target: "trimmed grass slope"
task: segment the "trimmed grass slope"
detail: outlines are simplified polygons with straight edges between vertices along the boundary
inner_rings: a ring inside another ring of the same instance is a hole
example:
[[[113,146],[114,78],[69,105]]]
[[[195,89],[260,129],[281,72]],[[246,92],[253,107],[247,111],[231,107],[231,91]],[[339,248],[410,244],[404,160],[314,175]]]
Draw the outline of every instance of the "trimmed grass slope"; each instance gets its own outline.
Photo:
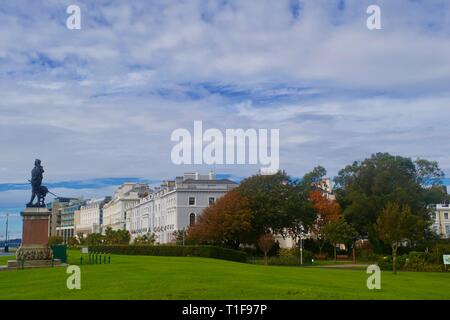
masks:
[[[382,291],[369,291],[366,287],[367,274],[362,270],[333,270],[317,268],[279,267],[253,265],[206,258],[138,256],[128,256],[112,255],[112,265],[81,265],[81,290],[67,290],[66,285],[67,276],[65,268],[36,269],[32,270],[4,271],[0,272],[0,299],[450,299],[450,273],[401,273],[396,276],[390,273],[382,273]],[[70,255],[70,263],[79,264],[79,254],[72,251]]]

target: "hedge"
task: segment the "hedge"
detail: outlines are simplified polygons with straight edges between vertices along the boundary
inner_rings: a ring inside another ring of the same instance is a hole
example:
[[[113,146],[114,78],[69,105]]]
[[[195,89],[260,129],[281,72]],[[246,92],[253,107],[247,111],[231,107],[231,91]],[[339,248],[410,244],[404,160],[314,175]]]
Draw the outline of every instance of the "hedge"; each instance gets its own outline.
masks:
[[[131,255],[169,256],[183,256],[200,257],[220,259],[241,262],[246,262],[247,258],[247,254],[245,252],[214,246],[185,246],[139,245],[93,245],[95,246],[89,246],[89,252],[97,252],[114,254]]]
[[[429,253],[411,251],[409,254],[399,255],[397,258],[397,270],[406,271],[436,272],[443,271],[445,270],[443,264],[436,260],[433,254]],[[393,266],[392,256],[380,257],[378,263],[379,267],[383,270],[387,270],[391,271]]]

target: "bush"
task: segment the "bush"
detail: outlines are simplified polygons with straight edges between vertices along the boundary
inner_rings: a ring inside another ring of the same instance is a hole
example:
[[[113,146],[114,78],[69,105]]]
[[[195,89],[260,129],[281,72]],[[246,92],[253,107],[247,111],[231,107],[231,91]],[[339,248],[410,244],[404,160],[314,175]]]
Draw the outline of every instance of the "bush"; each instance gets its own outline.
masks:
[[[433,257],[430,253],[414,252],[410,252],[407,256],[406,262],[405,263],[403,269],[407,271],[441,271],[442,269],[439,264],[433,264]]]
[[[443,271],[442,266],[434,262],[434,258],[433,254],[422,252],[416,252],[412,251],[408,254],[405,254],[397,257],[397,270],[408,271],[423,272],[425,271],[434,272]],[[387,271],[392,271],[392,256],[385,256],[378,260],[378,264],[381,269]]]
[[[77,238],[73,237],[72,237],[68,239],[67,240],[67,245],[70,247],[75,247],[79,245],[80,245],[80,243]]]
[[[300,260],[297,253],[295,249],[280,249],[280,256],[273,256],[268,258],[267,264],[275,266],[300,266]],[[307,250],[303,250],[303,264],[308,265],[312,264],[312,253]],[[256,264],[264,264],[264,260],[261,259],[252,261]]]
[[[51,248],[52,245],[63,244],[63,237],[59,236],[51,236],[50,238],[49,236],[48,242],[48,246],[50,246]]]
[[[114,254],[131,255],[169,256],[185,256],[200,257],[220,259],[241,262],[246,262],[247,258],[247,254],[245,252],[224,248],[212,246],[195,246],[151,245],[96,245],[88,247],[91,252],[97,252]]]

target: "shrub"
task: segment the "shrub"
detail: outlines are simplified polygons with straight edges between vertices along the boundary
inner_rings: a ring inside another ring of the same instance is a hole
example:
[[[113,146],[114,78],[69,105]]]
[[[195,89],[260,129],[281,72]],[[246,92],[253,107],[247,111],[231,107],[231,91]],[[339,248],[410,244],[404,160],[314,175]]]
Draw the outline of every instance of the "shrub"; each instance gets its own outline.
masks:
[[[72,238],[67,239],[67,245],[70,247],[75,247],[79,245],[80,243],[78,239],[74,237],[70,237]]]
[[[297,253],[296,254],[295,249],[280,249],[280,256],[273,256],[268,258],[267,263],[268,265],[277,266],[300,266],[300,260]],[[312,253],[307,250],[303,250],[303,264],[308,265],[312,264]],[[254,264],[263,264],[265,260],[254,260]]]
[[[281,257],[296,257],[297,255],[295,251],[299,249],[291,248],[284,248],[280,249],[278,254],[280,258]]]
[[[241,262],[246,262],[247,258],[247,254],[244,252],[220,247],[210,246],[195,246],[151,245],[97,245],[88,247],[91,252],[98,252],[114,254],[133,255],[167,256],[185,256],[200,257],[220,259]]]
[[[56,245],[59,244],[63,244],[63,237],[59,236],[51,236],[50,238],[49,236],[48,242],[48,246]]]
[[[434,258],[433,254],[422,252],[416,252],[412,251],[408,254],[405,254],[397,257],[397,269],[399,270],[408,271],[423,272],[425,271],[434,272],[443,271],[442,266],[434,262]],[[390,271],[392,270],[392,256],[386,256],[379,259],[378,262],[379,267],[383,270]]]

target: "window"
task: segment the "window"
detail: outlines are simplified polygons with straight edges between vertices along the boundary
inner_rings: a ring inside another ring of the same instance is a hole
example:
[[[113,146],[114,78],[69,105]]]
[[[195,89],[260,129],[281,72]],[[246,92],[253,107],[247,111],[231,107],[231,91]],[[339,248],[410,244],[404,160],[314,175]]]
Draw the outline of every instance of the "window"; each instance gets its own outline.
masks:
[[[448,220],[448,213],[444,213],[444,219],[447,220]]]
[[[446,232],[447,236],[450,236],[450,226],[448,223],[446,226]]]
[[[436,218],[436,213],[432,213],[431,216],[434,221]]]
[[[209,205],[213,205],[215,202],[215,198],[213,197],[209,197]]]
[[[194,204],[195,206],[195,197],[189,197],[189,205],[193,206]]]
[[[192,226],[196,223],[195,222],[196,218],[195,213],[191,213],[189,217],[189,225]]]

